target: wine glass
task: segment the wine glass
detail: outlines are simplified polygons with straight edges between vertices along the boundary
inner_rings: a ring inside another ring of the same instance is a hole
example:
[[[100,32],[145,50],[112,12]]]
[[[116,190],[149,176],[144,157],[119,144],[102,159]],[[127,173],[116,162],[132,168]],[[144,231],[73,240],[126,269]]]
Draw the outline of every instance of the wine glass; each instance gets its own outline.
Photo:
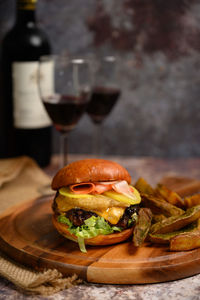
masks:
[[[39,88],[40,96],[46,109],[48,114],[51,119],[56,130],[60,132],[60,168],[68,164],[68,139],[69,133],[73,130],[85,111],[90,97],[90,87],[91,77],[90,64],[88,59],[81,57],[71,57],[64,55],[47,55],[40,58],[38,82],[39,82]]]
[[[93,58],[93,85],[92,89],[91,98],[87,107],[87,112],[95,126],[94,127],[93,150],[93,154],[97,156],[101,155],[102,148],[102,144],[103,130],[102,125],[107,117],[111,112],[117,101],[121,93],[119,86],[118,77],[118,61],[117,57],[113,56],[105,56],[103,57],[97,57]]]

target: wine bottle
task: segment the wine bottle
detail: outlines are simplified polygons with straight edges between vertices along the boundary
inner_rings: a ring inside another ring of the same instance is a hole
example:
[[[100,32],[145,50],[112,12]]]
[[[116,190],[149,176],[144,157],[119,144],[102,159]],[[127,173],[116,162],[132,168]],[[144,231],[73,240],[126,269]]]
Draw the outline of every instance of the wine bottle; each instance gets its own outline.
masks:
[[[41,29],[37,27],[35,16],[36,4],[36,0],[17,0],[16,10],[17,10],[15,26],[6,34],[2,44],[2,65],[3,97],[0,109],[1,124],[1,138],[0,157],[10,157],[23,155],[27,155],[35,159],[39,165],[43,167],[49,164],[51,155],[51,122],[39,96],[37,80],[39,61],[40,56],[50,54],[50,45],[45,33]],[[52,76],[47,72],[41,76],[50,76],[51,78],[44,78],[50,86],[51,85]]]

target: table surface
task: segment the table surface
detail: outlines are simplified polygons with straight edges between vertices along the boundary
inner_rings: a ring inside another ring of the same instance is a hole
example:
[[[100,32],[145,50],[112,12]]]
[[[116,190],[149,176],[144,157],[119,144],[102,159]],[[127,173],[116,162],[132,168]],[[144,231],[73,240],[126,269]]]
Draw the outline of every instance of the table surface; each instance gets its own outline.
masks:
[[[109,285],[97,284],[83,283],[78,286],[62,291],[54,295],[46,297],[38,296],[29,296],[18,290],[14,285],[3,278],[0,278],[0,299],[59,299],[57,300],[65,299],[76,300],[74,299],[89,300],[95,299],[99,300],[103,298],[105,300],[115,299],[116,300],[120,299],[149,300],[147,299],[156,300],[180,299],[195,300],[200,299],[200,274],[198,275],[180,280],[156,284],[130,285]],[[179,176],[200,179],[200,158],[176,159],[172,159],[145,157],[138,158],[128,157],[109,156],[105,159],[111,159],[123,165],[131,174],[133,182],[142,176],[150,183],[153,185],[157,183],[164,176]],[[53,157],[51,165],[44,170],[51,176],[56,172],[57,168],[58,156]],[[69,155],[69,161],[73,161],[77,159],[87,158],[89,156],[83,155]]]

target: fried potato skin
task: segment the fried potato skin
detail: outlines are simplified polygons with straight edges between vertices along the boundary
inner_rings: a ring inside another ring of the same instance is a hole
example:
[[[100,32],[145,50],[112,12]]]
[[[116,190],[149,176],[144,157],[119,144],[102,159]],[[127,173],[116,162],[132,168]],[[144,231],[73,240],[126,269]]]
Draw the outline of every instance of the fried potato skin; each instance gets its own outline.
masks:
[[[182,229],[181,229],[178,231],[174,231],[169,233],[159,234],[152,234],[150,233],[147,239],[153,243],[165,244],[169,244],[171,239],[176,236],[182,234],[193,232],[195,232],[199,230],[200,226],[200,219],[198,219],[198,220],[190,224]]]
[[[149,230],[151,226],[152,214],[151,210],[148,208],[141,208],[139,211],[138,215],[138,219],[134,229],[133,236],[133,242],[136,247],[138,247],[142,245],[146,238],[148,234]]]
[[[173,216],[180,215],[184,214],[185,211],[182,209],[171,204],[164,200],[154,196],[141,193],[142,198],[142,202],[144,207],[147,207],[151,209],[154,214],[162,214],[168,217]]]
[[[157,223],[153,224],[150,230],[151,233],[167,233],[175,231],[180,229],[195,221],[200,218],[200,205],[198,205],[187,210],[183,215],[179,216],[173,216],[162,221]]]
[[[171,204],[181,208],[183,208],[185,207],[183,199],[179,196],[176,192],[172,191],[162,184],[157,184],[155,191],[155,194],[159,197],[163,198],[163,199]]]
[[[137,181],[134,186],[140,193],[143,193],[149,195],[154,195],[154,189],[150,186],[152,185],[148,184],[146,180],[142,177],[140,177]]]
[[[170,251],[183,251],[195,249],[200,247],[200,231],[195,231],[197,232],[192,232],[181,234],[176,236],[170,240]]]
[[[186,207],[188,208],[198,205],[200,205],[200,192],[199,194],[195,194],[191,196],[187,197],[184,198],[184,202]]]
[[[162,214],[153,214],[152,219],[152,224],[159,222],[167,218],[167,217]]]

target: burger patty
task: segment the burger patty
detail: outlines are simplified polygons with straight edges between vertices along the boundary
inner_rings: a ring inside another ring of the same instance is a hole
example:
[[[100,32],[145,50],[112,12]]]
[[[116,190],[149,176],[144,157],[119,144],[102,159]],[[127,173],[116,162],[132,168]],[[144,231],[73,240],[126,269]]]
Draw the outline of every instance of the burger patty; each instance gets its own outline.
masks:
[[[92,212],[83,210],[84,209],[74,208],[76,209],[72,209],[66,212],[65,215],[75,226],[79,226],[83,225],[85,220],[93,216],[98,216],[97,214]],[[109,222],[106,219],[105,221],[109,223],[110,226],[117,226],[122,228],[125,229],[129,227],[130,227],[129,220],[132,218],[133,214],[137,213],[139,209],[139,206],[137,205],[131,205],[130,207],[126,208],[126,209],[123,215],[117,224],[114,225]],[[132,222],[131,227],[133,224]]]
[[[93,216],[97,216],[97,214],[92,212],[83,210],[84,209],[74,208],[76,209],[72,209],[66,212],[65,216],[74,224],[72,225],[79,226],[83,225],[85,220]]]
[[[132,217],[135,213],[138,214],[139,209],[139,205],[132,205],[128,207],[127,207],[123,215],[119,221],[115,226],[121,227],[125,229],[126,228],[130,227],[129,222],[130,219],[132,219]],[[135,220],[132,221],[134,222],[130,225],[132,226],[135,222]]]

